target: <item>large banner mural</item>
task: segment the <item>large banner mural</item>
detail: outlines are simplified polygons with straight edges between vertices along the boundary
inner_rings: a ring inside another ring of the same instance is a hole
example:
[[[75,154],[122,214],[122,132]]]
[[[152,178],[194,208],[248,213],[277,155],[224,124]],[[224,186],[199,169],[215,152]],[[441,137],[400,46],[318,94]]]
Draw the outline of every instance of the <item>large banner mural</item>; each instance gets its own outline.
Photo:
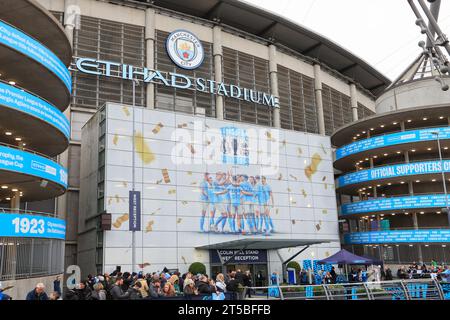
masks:
[[[159,111],[108,104],[106,115],[104,210],[112,215],[112,230],[105,233],[105,265],[113,266],[130,260],[131,236],[129,230],[129,189],[141,192],[142,227],[138,234],[138,260],[142,259],[142,265],[154,269],[160,261],[165,261],[165,265],[180,266],[196,261],[208,263],[209,253],[194,248],[251,237],[278,239],[328,239],[338,247],[337,211],[335,197],[331,147],[329,137],[206,118]],[[325,256],[333,250],[325,249],[316,256]]]

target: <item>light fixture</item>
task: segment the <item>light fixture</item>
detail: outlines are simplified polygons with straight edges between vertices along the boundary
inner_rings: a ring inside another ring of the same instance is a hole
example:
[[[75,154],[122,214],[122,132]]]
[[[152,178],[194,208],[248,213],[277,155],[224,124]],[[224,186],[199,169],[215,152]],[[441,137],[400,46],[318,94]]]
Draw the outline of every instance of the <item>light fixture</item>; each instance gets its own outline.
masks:
[[[14,86],[16,83],[15,81],[10,81],[8,82],[9,84]]]
[[[403,181],[399,182],[402,184],[405,184],[405,182]]]
[[[388,186],[391,186],[392,184],[393,183],[388,183]]]
[[[436,182],[436,179],[432,179],[432,182]]]
[[[446,246],[447,245],[443,245],[441,246],[445,248]]]
[[[8,186],[4,185],[0,187],[2,188],[0,189],[8,189]]]
[[[416,152],[416,149],[412,149],[411,152]]]
[[[366,131],[362,131],[363,134],[366,134]]]
[[[409,213],[407,212],[403,213],[406,215],[409,215]]]
[[[441,214],[441,211],[439,211],[435,213],[439,214],[437,215]]]
[[[16,188],[11,189],[12,192],[18,192],[18,189]]]
[[[449,148],[448,147],[444,147],[444,150],[448,150]]]
[[[377,187],[381,187],[380,183],[379,185],[378,183]]]
[[[400,154],[401,154],[401,151],[398,151],[395,153]]]
[[[414,181],[417,183],[418,183],[422,182],[419,180]]]
[[[15,139],[16,141],[20,141],[23,140],[19,137],[16,137]]]
[[[431,151],[433,149],[431,148],[427,148],[428,151]]]
[[[371,132],[372,131],[376,130],[374,128],[370,128]]]
[[[6,197],[8,198],[4,198],[9,201],[10,200],[12,199],[10,197]]]
[[[440,116],[439,119],[441,119],[441,120],[445,118],[442,116]]]
[[[422,211],[422,212],[419,213],[422,215],[424,215],[426,213]]]
[[[393,125],[397,125],[398,123],[397,122],[393,122]]]
[[[426,117],[423,118],[424,122],[425,121],[429,119]]]
[[[384,156],[388,156],[387,152],[386,154],[385,152]]]
[[[6,133],[5,131],[5,135],[10,136],[12,135],[12,132],[7,131]]]
[[[394,213],[390,214],[393,216],[396,216],[396,214]]]
[[[413,121],[409,119],[409,120],[406,121],[409,123],[411,123]]]
[[[409,247],[413,247],[412,243],[411,245],[410,243]]]
[[[384,128],[386,126],[382,124],[382,125],[379,126],[382,128]]]

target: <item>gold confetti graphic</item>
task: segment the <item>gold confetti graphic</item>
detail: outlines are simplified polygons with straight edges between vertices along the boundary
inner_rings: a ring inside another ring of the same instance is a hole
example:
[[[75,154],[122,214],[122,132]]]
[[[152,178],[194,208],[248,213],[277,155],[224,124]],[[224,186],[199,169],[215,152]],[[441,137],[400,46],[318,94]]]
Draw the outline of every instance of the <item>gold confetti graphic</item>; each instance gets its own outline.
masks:
[[[292,221],[293,226],[294,225],[296,224],[296,220],[294,218]]]
[[[318,232],[319,231],[321,230],[322,221],[320,220],[318,224],[315,225],[317,226],[315,226]]]
[[[312,177],[317,171],[318,167],[322,160],[321,156],[317,153],[315,153],[312,157],[311,164],[309,165],[304,169],[306,177],[311,181]]]
[[[117,145],[119,138],[119,137],[116,133],[113,138],[113,145]]]
[[[197,182],[192,182],[191,185],[197,185]]]
[[[124,187],[128,187],[128,183],[125,181],[123,181],[122,184]]]
[[[326,184],[324,184],[324,189],[327,190],[328,189],[328,185]]]
[[[279,211],[278,207],[275,211],[276,215],[280,214],[279,213]]]
[[[305,190],[303,188],[301,191],[303,196],[304,196],[305,199],[307,196],[307,194]]]
[[[289,193],[292,192],[291,188],[287,188],[287,190]]]
[[[162,169],[162,173],[163,177],[165,183],[170,183],[171,181],[169,174],[168,169]]]
[[[155,160],[155,156],[148,145],[145,142],[142,133],[137,132],[134,137],[136,149],[136,151],[144,164],[149,164]]]
[[[130,115],[129,109],[127,107],[123,107],[122,109],[126,116],[129,117]]]
[[[157,209],[153,212],[149,215],[154,215],[162,209],[160,208]]]
[[[187,205],[188,203],[188,201],[182,201],[183,206],[184,205]]]
[[[283,146],[286,146],[287,142],[286,140],[283,140],[282,143]]]
[[[113,222],[113,226],[117,229],[119,229],[123,223],[129,220],[129,215],[127,214],[123,214],[123,215],[116,219],[114,223]]]
[[[298,178],[295,176],[291,174],[289,176],[295,180],[296,181],[298,181]]]
[[[170,189],[168,192],[168,194],[176,194],[176,189]]]
[[[327,151],[323,144],[321,144],[322,151],[323,151],[325,155],[327,155]]]
[[[140,269],[144,269],[146,267],[151,266],[151,264],[147,262],[146,262],[142,264],[138,264],[138,265]]]
[[[177,224],[180,224],[182,222],[182,218],[178,218],[177,220]]]
[[[330,255],[329,251],[326,251],[325,253],[325,257],[329,257]]]
[[[181,123],[183,124],[179,124],[177,127],[181,129],[181,128],[185,128],[189,126],[188,125],[187,123]]]
[[[193,144],[188,144],[188,146],[190,149],[191,154],[195,154],[196,152],[196,151]]]
[[[153,231],[153,229],[154,221],[152,220],[150,220],[147,224],[146,226],[145,233],[148,233]]]
[[[188,171],[187,174],[187,175],[192,176],[193,172],[192,171]]]
[[[326,181],[327,177],[325,175],[322,179],[322,181]]]
[[[181,256],[181,258],[184,264],[187,264],[186,258],[183,256]]]
[[[160,121],[152,130],[152,133],[155,135],[159,133],[160,131],[164,126]]]
[[[159,179],[161,180],[157,180],[156,183],[158,185],[162,183],[163,181],[163,179]]]
[[[300,156],[304,153],[303,152],[302,148],[298,147],[297,151],[297,155]]]
[[[280,172],[278,179],[278,180],[282,180],[283,177],[281,173]]]
[[[323,209],[322,212],[322,214],[328,214],[328,210],[327,209]]]

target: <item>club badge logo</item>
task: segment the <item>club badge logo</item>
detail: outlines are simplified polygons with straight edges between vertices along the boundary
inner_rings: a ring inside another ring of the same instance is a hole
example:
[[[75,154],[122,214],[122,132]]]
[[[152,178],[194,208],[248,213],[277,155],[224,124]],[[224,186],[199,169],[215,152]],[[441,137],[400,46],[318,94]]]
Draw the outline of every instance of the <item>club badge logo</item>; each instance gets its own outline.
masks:
[[[204,57],[204,50],[202,45],[199,39],[192,33],[188,31],[184,30],[176,30],[169,35],[166,42],[166,49],[169,56],[174,63],[181,68],[190,70],[198,68],[202,64]]]

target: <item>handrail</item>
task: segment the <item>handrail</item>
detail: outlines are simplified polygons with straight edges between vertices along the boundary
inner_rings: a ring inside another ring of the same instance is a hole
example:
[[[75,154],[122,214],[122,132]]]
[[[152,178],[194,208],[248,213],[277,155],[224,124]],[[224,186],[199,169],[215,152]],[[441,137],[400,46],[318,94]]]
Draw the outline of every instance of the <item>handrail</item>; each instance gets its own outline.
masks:
[[[267,292],[266,298],[271,299],[284,300],[289,299],[293,300],[314,299],[319,299],[334,300],[338,298],[355,300],[364,299],[370,300],[385,299],[394,299],[396,288],[402,292],[405,300],[413,300],[421,299],[425,300],[430,293],[430,298],[434,299],[445,300],[446,298],[440,281],[436,279],[411,279],[407,280],[394,280],[390,281],[347,283],[325,284],[297,285],[286,285],[282,286],[278,285],[257,287],[244,287],[243,298],[246,299],[247,290]],[[321,288],[319,295],[314,295],[314,288]],[[278,294],[270,296],[269,290],[277,290]],[[293,293],[292,297],[287,293]]]
[[[438,128],[445,127],[445,125],[439,125],[437,126],[429,126],[419,127],[412,129],[402,131],[402,130],[391,131],[384,133],[368,137],[360,138],[362,139],[357,139],[349,143],[345,144],[340,147],[336,148],[337,149],[341,149],[345,147],[354,143],[374,138],[381,137],[393,134],[402,132],[407,133],[413,131],[419,130],[428,129]],[[366,151],[370,151],[368,150],[364,150],[362,151],[357,153],[360,153]],[[381,147],[376,150],[378,150],[384,147]],[[433,140],[428,140],[431,141],[435,141]],[[369,149],[372,150],[374,149]]]
[[[0,213],[7,214],[24,214],[39,215],[43,216],[56,217],[56,213],[52,213],[36,211],[32,210],[16,209],[15,209],[0,207]]]
[[[46,158],[54,162],[56,162],[56,158],[53,158],[49,156],[39,152],[35,151],[31,149],[25,148],[21,148],[18,146],[17,146],[2,142],[0,142],[0,146],[4,146],[10,148],[16,149],[20,151],[22,151],[36,155]]]

